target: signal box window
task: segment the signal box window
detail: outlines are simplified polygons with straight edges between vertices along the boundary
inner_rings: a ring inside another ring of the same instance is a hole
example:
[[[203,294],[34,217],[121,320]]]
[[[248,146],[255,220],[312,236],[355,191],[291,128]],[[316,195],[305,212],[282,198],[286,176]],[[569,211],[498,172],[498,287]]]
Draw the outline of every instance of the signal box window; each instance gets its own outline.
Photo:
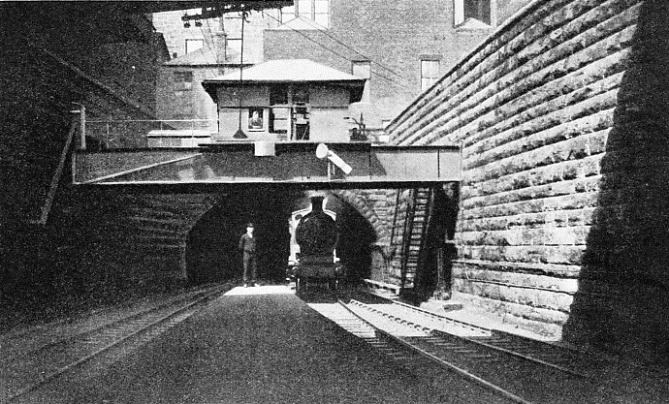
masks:
[[[273,133],[282,134],[287,134],[290,123],[289,122],[290,111],[289,102],[289,88],[285,85],[278,85],[270,87],[270,112],[269,131]]]
[[[309,108],[306,106],[296,106],[293,113],[294,135],[295,140],[309,140],[310,125],[309,118]]]
[[[251,131],[264,131],[265,127],[264,122],[265,124],[265,117],[264,108],[249,108],[248,125],[248,129]]]
[[[293,107],[293,121],[292,119],[293,128],[292,132],[294,140],[309,140],[310,128],[309,91],[306,87],[296,86],[293,89],[292,99]]]

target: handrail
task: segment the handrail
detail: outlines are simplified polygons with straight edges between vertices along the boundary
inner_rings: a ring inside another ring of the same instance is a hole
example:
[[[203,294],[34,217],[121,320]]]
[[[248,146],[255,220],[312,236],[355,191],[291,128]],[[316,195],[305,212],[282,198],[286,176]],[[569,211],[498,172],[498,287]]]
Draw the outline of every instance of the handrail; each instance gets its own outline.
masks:
[[[432,213],[432,201],[433,193],[431,189],[415,188],[411,190],[411,201],[407,208],[403,239],[403,251],[401,267],[402,275],[402,287],[405,287],[409,263],[409,258],[415,222],[418,195],[422,192],[426,192],[428,197],[425,207],[425,217],[421,231],[421,237],[420,235],[421,244],[419,248],[416,265],[417,269],[420,267],[424,252],[425,237],[428,224],[429,217]],[[414,282],[416,274],[414,272]]]
[[[413,220],[415,213],[416,196],[417,190],[416,188],[410,190],[410,198],[406,206],[406,210],[404,213],[405,218],[403,226],[402,239],[402,251],[400,267],[401,275],[401,284],[402,288],[406,287],[408,266],[408,260],[410,252],[411,234],[411,229],[413,225]]]
[[[106,120],[102,119],[92,120],[90,119],[86,121],[89,123],[117,123],[140,122],[155,122],[159,123],[166,122],[217,122],[217,119],[152,119],[154,120],[146,119],[139,119],[131,120],[133,119],[123,120],[112,120],[114,119]]]
[[[58,165],[51,180],[49,189],[40,213],[40,218],[37,220],[30,220],[30,223],[45,226],[57,192],[68,155],[79,123],[77,119],[75,119],[72,124],[68,133],[65,144],[62,150]]]
[[[428,234],[428,229],[433,225],[434,216],[435,202],[434,204],[435,193],[433,189],[429,187],[425,211],[425,216],[422,229],[420,238],[421,242],[421,246],[420,250],[418,254],[417,266],[417,270],[425,266],[426,254],[427,253],[426,248],[428,244],[427,236]]]

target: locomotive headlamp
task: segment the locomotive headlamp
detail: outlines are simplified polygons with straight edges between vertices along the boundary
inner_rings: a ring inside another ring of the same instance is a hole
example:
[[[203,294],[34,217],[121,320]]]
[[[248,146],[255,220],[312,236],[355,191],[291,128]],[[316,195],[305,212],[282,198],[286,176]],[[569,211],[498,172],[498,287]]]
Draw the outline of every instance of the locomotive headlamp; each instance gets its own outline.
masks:
[[[316,151],[316,155],[319,159],[328,158],[328,160],[341,169],[345,174],[349,174],[352,170],[352,167],[349,165],[332,151],[328,148],[326,144],[320,143],[317,147]]]

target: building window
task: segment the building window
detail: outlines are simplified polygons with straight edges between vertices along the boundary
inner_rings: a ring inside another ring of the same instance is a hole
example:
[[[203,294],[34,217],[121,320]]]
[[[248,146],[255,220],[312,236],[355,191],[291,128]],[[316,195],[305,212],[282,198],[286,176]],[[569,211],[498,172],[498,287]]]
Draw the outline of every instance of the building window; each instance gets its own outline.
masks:
[[[479,21],[491,26],[495,25],[493,20],[494,2],[493,0],[455,0],[455,17],[454,21],[455,25],[459,25],[470,19]]]
[[[439,73],[440,61],[432,59],[425,59],[420,61],[421,67],[421,91],[424,91],[431,87],[439,78]]]
[[[289,21],[295,18],[296,17],[295,6],[293,5],[294,6],[285,7],[281,9],[281,23],[284,24]]]
[[[297,17],[314,21],[322,27],[329,28],[329,9],[330,7],[329,0],[296,0],[293,6],[281,8],[281,13],[282,23],[285,23]]]
[[[371,70],[371,61],[352,61],[352,75],[362,78],[366,79],[365,83],[362,97],[360,102],[370,102]]]
[[[186,39],[185,42],[185,53],[187,54],[204,47],[204,40],[202,39]]]
[[[226,38],[226,60],[231,59],[239,58],[241,53],[242,43],[241,38]]]
[[[329,27],[329,0],[315,0],[314,3],[313,20],[320,25],[324,27]]]

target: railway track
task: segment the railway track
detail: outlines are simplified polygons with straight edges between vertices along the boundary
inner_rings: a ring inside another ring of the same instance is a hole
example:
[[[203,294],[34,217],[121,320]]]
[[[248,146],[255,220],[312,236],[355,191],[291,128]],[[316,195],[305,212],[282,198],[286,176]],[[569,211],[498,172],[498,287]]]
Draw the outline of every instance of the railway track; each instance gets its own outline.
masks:
[[[429,334],[421,327],[417,327],[408,322],[386,321],[381,324],[373,324],[349,306],[341,301],[337,304],[309,304],[312,308],[350,333],[367,343],[379,354],[392,362],[394,366],[401,368],[423,379],[430,378],[427,382],[444,388],[449,401],[461,403],[528,403],[521,399],[496,391],[471,380],[463,383],[461,379],[449,384],[445,380],[453,375],[439,373],[444,370],[435,365],[435,359],[429,354],[407,344],[403,339],[408,337],[425,338]]]
[[[367,305],[353,300],[351,304],[363,307],[378,314],[403,321],[410,321],[417,325],[425,327],[446,338],[459,341],[463,344],[482,347],[497,351],[564,372],[579,377],[590,377],[594,375],[587,370],[593,359],[582,352],[562,346],[535,340],[521,336],[478,326],[456,320],[412,306],[398,302],[387,304]]]
[[[24,356],[68,338],[101,328],[109,324],[129,318],[160,306],[166,306],[190,299],[208,292],[218,290],[218,286],[207,286],[172,295],[168,295],[158,299],[154,298],[148,301],[138,301],[124,307],[110,307],[91,311],[90,313],[72,318],[61,319],[44,324],[13,330],[0,335],[0,362],[16,356]]]
[[[218,286],[197,292],[101,325],[54,339],[40,345],[0,358],[2,389],[0,389],[0,402],[29,402],[30,393],[59,378],[78,372],[94,373],[109,366],[132,351],[189,317],[214,298],[225,292],[225,287]]]
[[[349,316],[324,314],[347,330],[396,357],[414,358],[420,356],[443,368],[454,372],[510,402],[525,403],[547,403],[598,402],[601,397],[590,379],[577,365],[585,362],[580,353],[569,349],[457,321],[411,306],[396,302],[380,304],[366,304],[352,299],[348,304],[340,303],[341,309],[351,312]],[[351,315],[367,325],[364,333],[350,329]],[[388,340],[392,340],[393,351],[387,348]],[[383,335],[383,343],[378,342],[379,335]],[[339,317],[346,319],[341,325]]]

